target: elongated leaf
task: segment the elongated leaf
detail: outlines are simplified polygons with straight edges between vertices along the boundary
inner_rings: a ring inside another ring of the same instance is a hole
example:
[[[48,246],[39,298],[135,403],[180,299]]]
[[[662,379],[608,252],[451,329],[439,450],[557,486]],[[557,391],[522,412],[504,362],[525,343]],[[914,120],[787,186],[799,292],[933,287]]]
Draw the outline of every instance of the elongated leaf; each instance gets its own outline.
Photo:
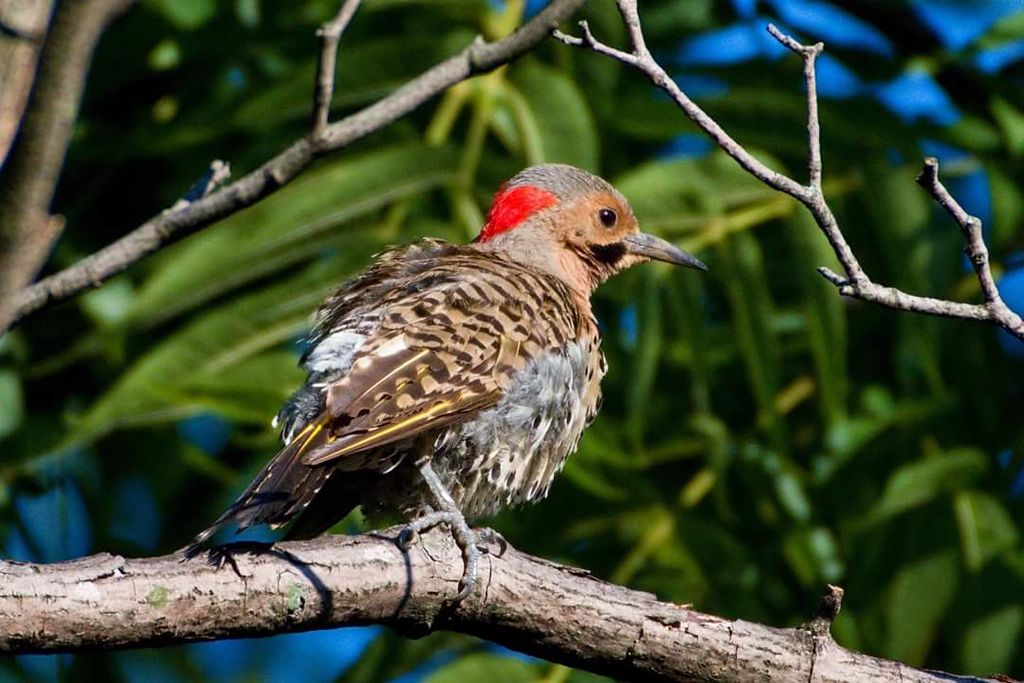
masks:
[[[723,266],[722,274],[734,312],[734,327],[749,381],[759,412],[759,419],[773,436],[776,448],[782,453],[785,449],[781,427],[776,415],[775,397],[779,390],[779,350],[771,322],[774,306],[769,295],[769,286],[764,270],[761,247],[749,233],[738,233],[722,243],[718,253],[718,262]]]
[[[792,242],[792,264],[798,269],[801,288],[803,292],[806,330],[817,377],[817,391],[822,412],[829,425],[834,425],[845,418],[848,387],[846,356],[846,324],[841,297],[836,295],[834,286],[817,276],[815,269],[821,265],[837,270],[836,259],[824,237],[807,212],[794,213],[786,231]]]
[[[179,401],[200,404],[229,418],[259,423],[270,420],[282,404],[302,382],[306,374],[297,364],[298,354],[290,351],[269,351],[248,358],[248,348],[238,348],[232,353],[219,355],[215,361],[206,364],[197,372],[182,383]],[[235,360],[239,355],[246,357],[243,361]]]
[[[963,670],[984,675],[994,672],[1002,672],[1010,670],[1010,666],[1024,627],[1024,608],[1019,604],[1010,604],[975,621],[967,628],[960,646]]]
[[[17,374],[11,370],[0,370],[0,441],[20,426],[24,417],[24,400],[21,381]]]
[[[1019,532],[1013,520],[1003,504],[991,496],[980,492],[972,491],[964,491],[956,495],[955,507],[965,561],[968,568],[973,571],[978,571],[989,560],[998,554],[1016,547],[1019,540]]]
[[[537,680],[537,666],[520,658],[489,653],[475,653],[464,656],[434,672],[425,678],[425,683],[465,683],[469,681],[499,681],[511,683],[531,683]]]
[[[204,405],[198,396],[189,396],[187,389],[215,382],[218,374],[227,372],[249,358],[299,335],[308,327],[311,312],[329,289],[341,276],[336,262],[318,265],[287,281],[232,301],[201,316],[154,347],[137,361],[81,418],[72,435],[72,441],[91,440],[121,426],[172,420],[199,410]]]
[[[140,290],[126,318],[132,326],[154,323],[184,312],[230,290],[322,252],[329,243],[345,252],[367,240],[364,231],[354,232],[351,227],[337,228],[399,199],[422,193],[449,181],[454,175],[456,156],[449,148],[430,148],[417,144],[381,149],[356,158],[341,158],[310,172],[258,204],[189,239],[169,251]]]
[[[630,387],[627,417],[630,433],[635,444],[642,443],[643,432],[647,418],[651,415],[649,408],[662,346],[662,311],[658,288],[658,277],[653,269],[647,268],[640,275],[641,287],[637,292],[637,318],[636,341],[633,351],[632,381]]]
[[[917,667],[922,663],[935,638],[939,623],[949,606],[956,591],[959,580],[958,560],[954,552],[945,552],[929,556],[901,568],[890,585],[886,606],[888,637],[885,647],[886,656]]]
[[[868,517],[869,523],[877,523],[929,502],[938,496],[967,487],[985,472],[988,466],[988,460],[984,453],[969,448],[950,451],[903,466],[890,477],[880,500]]]
[[[844,573],[844,565],[834,536],[829,529],[819,526],[811,528],[797,530],[787,536],[784,543],[783,550],[787,560],[802,583],[810,588],[818,586],[825,582],[837,582]]]
[[[390,35],[361,42],[347,43],[339,56],[333,103],[333,107],[349,107],[373,101],[387,94],[421,72],[424,65],[441,59],[440,42],[436,35],[416,34],[400,36]],[[309,115],[315,62],[309,60],[290,71],[276,83],[261,89],[242,106],[235,110],[233,120],[238,127],[257,131],[274,130],[287,121],[307,119]]]
[[[729,209],[768,199],[776,200],[778,195],[753,179],[723,154],[716,153],[702,159],[687,159],[648,162],[615,179],[614,184],[628,199],[644,230],[659,233],[697,228],[711,217],[722,215]]]
[[[523,62],[516,70],[507,87],[515,89],[508,94],[512,116],[516,121],[523,149],[530,164],[549,162],[567,163],[596,172],[598,166],[599,148],[595,124],[588,105],[573,80],[562,73],[531,60]]]

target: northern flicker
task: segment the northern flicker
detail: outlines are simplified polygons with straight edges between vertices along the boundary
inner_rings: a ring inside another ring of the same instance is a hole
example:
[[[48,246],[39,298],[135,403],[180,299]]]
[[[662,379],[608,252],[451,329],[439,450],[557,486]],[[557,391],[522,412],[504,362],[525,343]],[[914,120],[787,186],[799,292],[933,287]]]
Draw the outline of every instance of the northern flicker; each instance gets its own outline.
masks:
[[[287,538],[310,538],[323,532],[357,505],[412,517],[399,542],[407,544],[418,532],[446,522],[463,552],[464,570],[457,601],[469,594],[475,584],[483,532],[470,527],[465,518],[489,517],[508,506],[541,499],[599,409],[606,364],[589,298],[597,286],[613,274],[650,259],[704,269],[702,262],[661,239],[641,232],[625,198],[603,179],[568,165],[538,165],[521,171],[498,190],[480,235],[471,244],[457,245],[430,238],[385,252],[363,273],[341,287],[322,304],[302,363],[310,377],[275,417],[285,445],[229,509],[186,550],[195,555],[221,526],[292,523]]]

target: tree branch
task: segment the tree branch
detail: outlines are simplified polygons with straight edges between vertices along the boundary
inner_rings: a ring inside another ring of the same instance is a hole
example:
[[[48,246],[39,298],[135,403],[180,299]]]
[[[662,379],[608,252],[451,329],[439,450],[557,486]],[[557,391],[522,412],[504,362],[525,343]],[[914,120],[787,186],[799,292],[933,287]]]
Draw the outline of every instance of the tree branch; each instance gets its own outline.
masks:
[[[20,122],[35,78],[38,55],[43,44],[53,5],[52,0],[8,0],[0,6],[0,83],[5,84],[0,90],[0,165],[3,165]]]
[[[315,141],[321,137],[328,124],[330,104],[335,88],[335,75],[338,43],[342,34],[357,10],[361,0],[345,0],[334,18],[319,29],[317,33],[321,43],[321,53],[317,65],[317,71],[315,79],[313,113],[311,134]]]
[[[120,239],[68,268],[25,289],[18,294],[16,320],[96,286],[148,255],[209,225],[256,203],[296,177],[318,157],[342,148],[384,127],[412,111],[448,88],[474,75],[491,70],[527,52],[551,34],[552,30],[578,10],[586,0],[553,0],[546,8],[508,37],[491,43],[476,41],[456,55],[436,65],[386,97],[356,113],[316,131],[321,115],[325,123],[330,96],[324,88],[333,88],[333,62],[330,66],[323,60],[333,61],[332,38],[325,39],[321,51],[315,98],[314,134],[302,138],[246,176],[183,208],[159,214]],[[346,10],[354,11],[356,3],[348,0],[324,32],[335,31],[340,35]]]
[[[916,181],[946,210],[960,227],[964,235],[966,243],[964,250],[971,262],[984,295],[985,305],[995,322],[1019,338],[1024,339],[1024,320],[1004,304],[991,272],[988,250],[983,238],[982,223],[978,218],[967,213],[939,180],[939,161],[933,157],[929,157],[924,160],[923,170]]]
[[[462,565],[461,553],[446,532],[425,534],[406,556],[393,542],[398,528],[364,536],[336,536],[254,550],[235,550],[220,569],[200,559],[183,562],[180,555],[134,560],[104,554],[66,563],[47,565],[0,562],[0,653],[59,652],[148,646],[356,625],[385,624],[407,635],[420,636],[439,630],[452,630],[484,638],[530,654],[620,679],[666,681],[763,681],[770,671],[772,681],[865,681],[943,682],[980,680],[918,670],[901,664],[845,650],[830,637],[827,626],[838,609],[841,590],[812,624],[796,629],[772,628],[738,620],[726,620],[657,600],[654,596],[597,580],[584,571],[552,563],[509,548],[501,557],[485,555],[478,589],[456,608],[445,601],[456,592]]]
[[[715,121],[685,94],[653,57],[646,46],[635,0],[616,0],[630,38],[632,49],[629,53],[606,45],[595,38],[585,22],[580,22],[582,37],[570,36],[556,30],[553,35],[565,44],[584,48],[615,59],[640,71],[655,85],[670,95],[686,116],[696,123],[721,149],[752,175],[771,188],[791,196],[807,208],[828,240],[845,272],[845,277],[823,267],[818,272],[838,288],[839,294],[901,310],[952,318],[992,322],[1019,339],[1024,340],[1024,320],[1004,304],[991,274],[979,218],[968,215],[937,180],[937,161],[928,158],[919,181],[941,205],[948,209],[963,231],[967,242],[966,252],[972,261],[985,297],[983,304],[970,304],[914,295],[872,281],[861,266],[824,197],[821,186],[822,162],[821,158],[815,62],[824,47],[822,43],[804,45],[769,24],[768,30],[778,41],[803,59],[808,111],[808,158],[809,184],[805,185],[764,165],[737,142]]]
[[[41,50],[38,72],[20,132],[0,174],[0,333],[6,330],[15,315],[17,293],[35,276],[63,228],[63,219],[50,215],[50,206],[72,133],[94,48],[107,25],[130,5],[133,0],[82,0],[59,4],[53,24]]]

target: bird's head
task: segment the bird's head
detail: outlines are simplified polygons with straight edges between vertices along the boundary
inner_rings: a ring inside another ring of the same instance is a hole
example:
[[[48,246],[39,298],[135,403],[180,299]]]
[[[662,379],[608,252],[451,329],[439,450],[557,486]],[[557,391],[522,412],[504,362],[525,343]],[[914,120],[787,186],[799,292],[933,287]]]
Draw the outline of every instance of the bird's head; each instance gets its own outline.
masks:
[[[540,268],[561,278],[578,292],[588,294],[609,277],[631,266],[651,259],[706,270],[706,266],[694,257],[662,239],[640,231],[637,221],[625,198],[604,179],[572,166],[557,163],[528,167],[503,184],[495,196],[484,227],[475,242],[480,248],[498,251],[506,258]]]

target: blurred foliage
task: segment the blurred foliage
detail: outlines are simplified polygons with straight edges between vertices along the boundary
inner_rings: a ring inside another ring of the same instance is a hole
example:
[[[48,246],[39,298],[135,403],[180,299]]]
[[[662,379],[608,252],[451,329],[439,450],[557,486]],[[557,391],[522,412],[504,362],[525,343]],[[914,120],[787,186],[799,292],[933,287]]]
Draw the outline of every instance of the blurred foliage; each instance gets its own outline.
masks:
[[[694,134],[695,128],[641,77],[615,62],[549,42],[513,65],[457,86],[425,108],[316,165],[275,196],[161,253],[71,304],[37,315],[0,340],[0,549],[10,558],[52,561],[100,550],[139,556],[177,549],[226,505],[276,447],[268,419],[303,376],[295,365],[310,313],[324,294],[386,246],[428,234],[462,242],[475,235],[497,184],[527,163],[565,161],[603,173],[628,195],[644,227],[695,251],[712,267],[707,276],[647,265],[608,283],[595,298],[610,364],[603,411],[544,503],[502,515],[494,524],[518,547],[714,614],[795,626],[809,616],[827,581],[848,589],[834,634],[849,647],[923,666],[967,673],[1024,675],[1024,553],[1019,530],[1024,494],[1024,372],[1021,347],[983,325],[925,318],[842,300],[814,271],[835,261],[813,222],[792,201],[764,189]],[[762,36],[767,20],[829,44],[821,75],[826,192],[849,239],[872,277],[920,294],[971,300],[979,296],[955,227],[912,182],[923,152],[942,156],[945,179],[970,210],[982,216],[1008,300],[1022,306],[1024,99],[1024,14],[1007,2],[667,1],[642,3],[650,43],[683,84],[739,141],[797,178],[805,174],[805,105],[798,62]],[[69,226],[48,268],[66,267],[175,201],[214,157],[228,160],[239,177],[305,132],[316,47],[313,30],[336,10],[334,0],[271,4],[255,0],[146,0],[113,27],[99,48],[56,204]],[[445,633],[411,642],[379,628],[120,653],[0,661],[0,679],[454,681],[593,681],[593,676],[517,656],[467,637]],[[368,0],[341,42],[334,117],[364,106],[481,34],[497,38],[519,23],[523,2]],[[596,34],[615,45],[625,38],[612,2],[593,0],[585,12]]]

